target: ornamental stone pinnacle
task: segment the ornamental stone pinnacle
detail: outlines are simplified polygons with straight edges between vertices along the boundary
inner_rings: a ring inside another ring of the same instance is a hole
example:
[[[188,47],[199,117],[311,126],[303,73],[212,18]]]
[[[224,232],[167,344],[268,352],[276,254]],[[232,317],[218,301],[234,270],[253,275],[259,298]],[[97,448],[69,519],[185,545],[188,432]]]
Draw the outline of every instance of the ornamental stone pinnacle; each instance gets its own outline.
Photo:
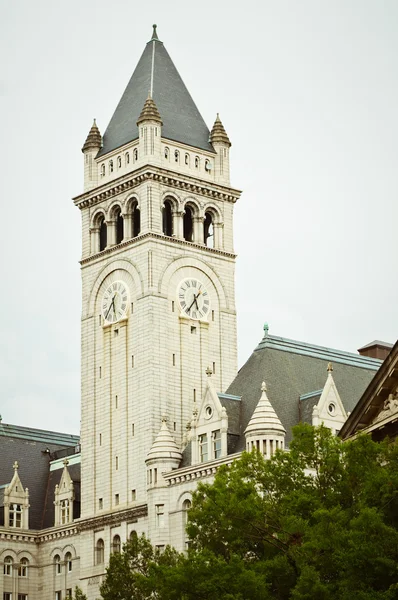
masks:
[[[102,145],[102,138],[100,132],[96,123],[96,119],[94,119],[93,124],[91,128],[84,144],[82,148],[83,153],[89,150],[99,150]]]
[[[159,40],[157,33],[157,25],[155,24],[153,24],[153,32],[152,36],[151,41],[154,40]]]
[[[211,377],[212,373],[213,373],[212,369],[208,366],[205,372],[207,376],[207,377]]]
[[[19,466],[18,461],[15,461],[13,465],[14,472],[15,470],[16,472],[19,468]]]
[[[333,367],[331,362],[329,362],[327,368],[328,373],[331,373],[333,371]]]
[[[143,108],[139,117],[137,121],[137,125],[145,121],[153,121],[157,122],[161,125],[163,125],[160,114],[154,101],[151,96],[149,91],[148,97],[144,104]]]
[[[219,115],[217,112],[217,116],[210,134],[210,141],[212,145],[217,144],[224,144],[230,147],[231,143],[223,125],[219,117]]]
[[[284,435],[286,431],[271,404],[266,393],[266,385],[264,381],[261,386],[262,394],[245,431],[246,436],[249,434],[254,435],[260,432],[271,432],[276,433],[279,435]]]
[[[69,460],[65,458],[63,462],[64,467],[66,468],[69,464]]]

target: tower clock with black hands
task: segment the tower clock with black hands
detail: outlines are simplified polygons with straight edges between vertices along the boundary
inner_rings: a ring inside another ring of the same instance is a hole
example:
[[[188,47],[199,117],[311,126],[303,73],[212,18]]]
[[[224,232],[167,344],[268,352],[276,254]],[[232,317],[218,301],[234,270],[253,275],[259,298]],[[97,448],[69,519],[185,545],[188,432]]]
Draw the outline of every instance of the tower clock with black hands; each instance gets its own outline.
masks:
[[[196,320],[207,319],[210,308],[210,300],[208,292],[203,284],[200,280],[193,278],[187,278],[180,282],[177,292],[180,306],[184,314],[191,318]]]

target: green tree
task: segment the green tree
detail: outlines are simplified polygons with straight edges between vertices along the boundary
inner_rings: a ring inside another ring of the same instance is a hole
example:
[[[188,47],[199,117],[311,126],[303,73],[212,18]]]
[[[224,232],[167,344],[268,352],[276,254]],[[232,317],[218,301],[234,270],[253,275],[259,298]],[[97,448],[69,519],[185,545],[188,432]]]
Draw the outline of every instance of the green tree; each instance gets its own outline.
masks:
[[[124,553],[112,557],[101,592],[105,600],[119,600],[157,598],[161,600],[306,600],[398,600],[398,443],[375,443],[366,435],[344,444],[325,427],[314,428],[308,425],[296,426],[289,452],[278,451],[270,461],[257,452],[243,454],[242,458],[228,467],[224,466],[219,469],[212,484],[200,484],[194,495],[187,528],[191,542],[188,556],[183,556],[170,549],[160,556],[142,536],[126,546]]]
[[[73,600],[87,600],[87,596],[83,593],[80,587],[76,586],[75,589],[74,593]]]

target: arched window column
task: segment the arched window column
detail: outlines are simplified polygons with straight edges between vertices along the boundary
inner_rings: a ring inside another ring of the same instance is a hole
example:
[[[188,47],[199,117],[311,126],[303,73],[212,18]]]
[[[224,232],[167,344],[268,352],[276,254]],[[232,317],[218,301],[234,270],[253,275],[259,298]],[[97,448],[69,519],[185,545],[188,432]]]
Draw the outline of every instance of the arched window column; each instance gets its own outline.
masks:
[[[218,248],[222,250],[224,242],[223,238],[224,228],[224,224],[222,223],[217,222],[213,222],[214,247],[214,248]]]
[[[132,214],[131,212],[127,212],[123,214],[124,234],[123,240],[125,241],[130,239],[133,237],[132,232],[133,234],[132,225]]]
[[[116,226],[117,220],[115,219],[109,219],[106,221],[107,229],[107,247],[114,246],[116,243]]]
[[[91,227],[90,230],[90,244],[91,254],[94,254],[100,252],[100,226],[95,226],[97,227]]]
[[[183,239],[184,235],[183,234],[183,225],[184,221],[183,219],[184,215],[184,211],[178,210],[174,210],[172,214],[173,220],[173,237],[180,238],[178,239]]]
[[[195,216],[193,220],[194,221],[193,236],[193,240],[191,240],[197,242],[195,243],[203,244],[204,242],[204,226],[203,228],[204,221],[204,217],[196,216]]]

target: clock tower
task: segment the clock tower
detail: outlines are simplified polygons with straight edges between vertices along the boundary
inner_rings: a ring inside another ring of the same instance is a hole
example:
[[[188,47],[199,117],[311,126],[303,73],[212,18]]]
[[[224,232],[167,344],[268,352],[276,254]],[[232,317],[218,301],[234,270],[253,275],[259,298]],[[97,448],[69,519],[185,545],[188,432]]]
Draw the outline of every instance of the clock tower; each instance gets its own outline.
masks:
[[[156,31],[156,26],[103,136],[94,122],[84,145],[84,193],[73,199],[82,216],[82,405],[81,431],[82,465],[81,515],[83,519],[106,515],[144,504],[147,498],[146,457],[164,419],[179,449],[183,450],[187,426],[205,391],[207,366],[213,371],[212,381],[217,391],[225,391],[237,373],[236,316],[234,282],[233,207],[241,192],[230,187],[229,170],[230,142],[218,114],[211,132],[207,127]]]

